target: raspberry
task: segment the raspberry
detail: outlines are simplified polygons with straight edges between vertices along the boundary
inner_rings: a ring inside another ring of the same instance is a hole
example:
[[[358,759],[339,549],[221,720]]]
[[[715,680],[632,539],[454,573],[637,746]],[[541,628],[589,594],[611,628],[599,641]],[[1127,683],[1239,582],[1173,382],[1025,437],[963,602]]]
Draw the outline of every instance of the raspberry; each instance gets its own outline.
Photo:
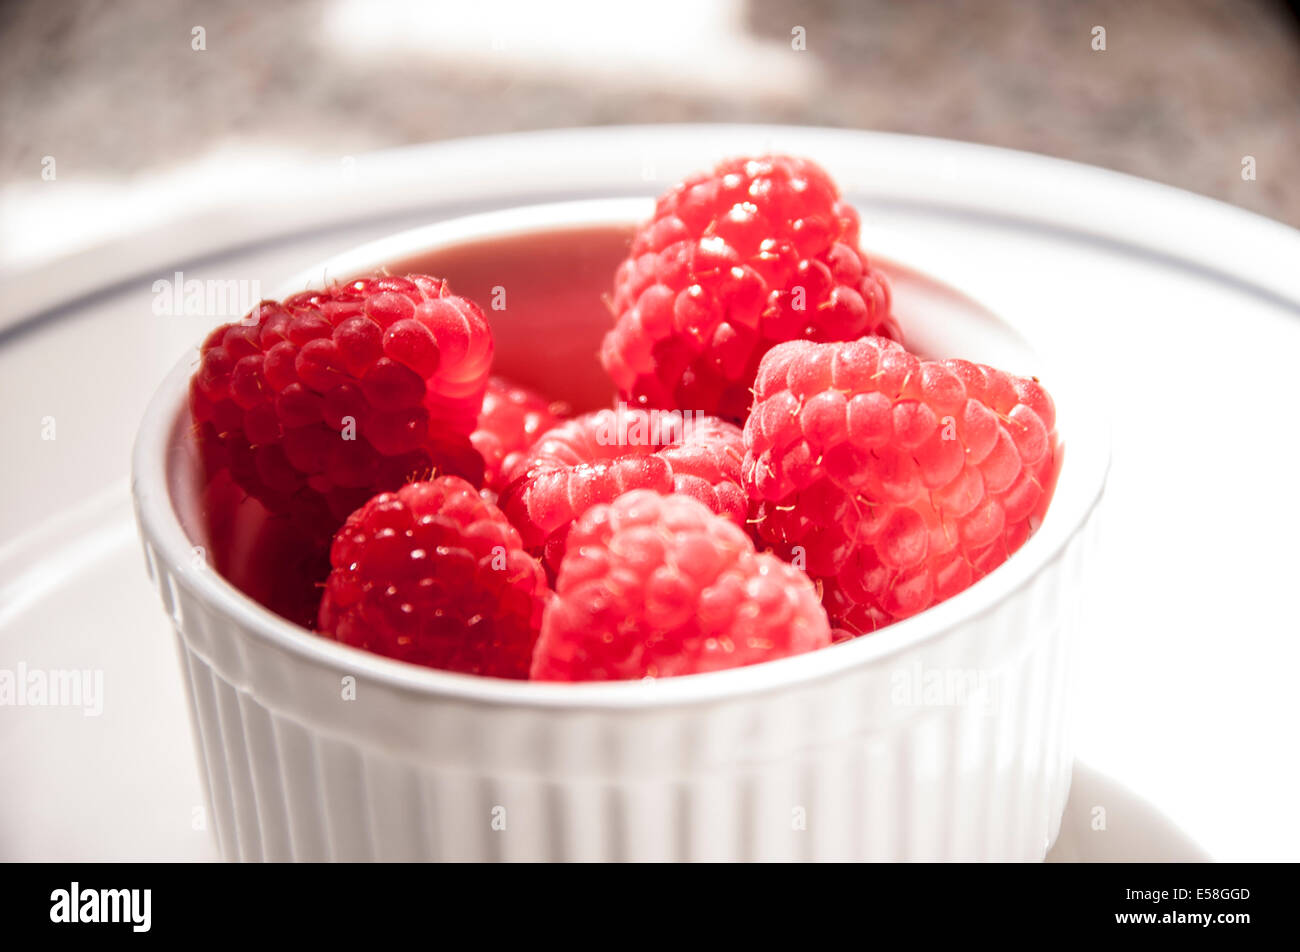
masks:
[[[600,359],[624,398],[642,407],[693,408],[740,424],[751,403],[750,390],[760,358],[775,344],[787,340],[844,341],[872,333],[902,339],[891,314],[888,284],[859,251],[859,218],[824,171],[809,160],[780,156],[726,160],[712,172],[690,176],[659,199],[653,218],[635,233],[629,257],[618,267],[612,304],[617,323],[604,339]]]
[[[622,407],[585,414],[549,430],[516,466],[501,496],[501,507],[519,531],[527,549],[543,557],[550,572],[558,570],[570,524],[594,504],[607,503],[633,488],[686,494],[743,527],[748,505],[741,485],[742,437],[738,427],[714,417]]]
[[[569,415],[568,406],[559,402],[549,402],[539,394],[494,375],[489,380],[476,428],[469,439],[483,458],[485,469],[484,486],[498,491],[503,487],[505,474],[513,470],[539,437]]]
[[[961,360],[922,361],[888,339],[869,337],[845,344],[790,342],[774,347],[764,358],[757,374],[755,407],[745,426],[744,476],[758,535],[823,583],[823,600],[833,624],[862,634],[916,613],[960,591],[1004,561],[1039,526],[1054,484],[1058,454],[1052,400],[1039,382]]]
[[[351,515],[335,536],[330,555],[332,566],[319,612],[319,631],[331,639],[404,661],[453,671],[510,678],[526,678],[548,591],[542,567],[521,548],[518,534],[496,507],[482,500],[473,486],[456,476],[442,476],[430,481],[410,483],[394,493],[380,493]]]
[[[546,610],[532,665],[532,678],[557,681],[634,679],[708,672],[794,655],[828,645],[832,639],[826,616],[808,576],[768,553],[757,553],[746,532],[692,498],[637,489],[588,510],[574,526],[558,576],[556,596]]]
[[[396,488],[413,474],[438,469],[481,482],[482,462],[469,442],[487,382],[493,347],[489,326],[475,303],[452,295],[443,281],[423,275],[370,277],[292,296],[281,303],[263,301],[245,321],[217,328],[202,345],[200,364],[191,382],[191,406],[210,466],[228,465],[238,483],[275,513],[289,514],[329,535],[349,513],[377,491]]]

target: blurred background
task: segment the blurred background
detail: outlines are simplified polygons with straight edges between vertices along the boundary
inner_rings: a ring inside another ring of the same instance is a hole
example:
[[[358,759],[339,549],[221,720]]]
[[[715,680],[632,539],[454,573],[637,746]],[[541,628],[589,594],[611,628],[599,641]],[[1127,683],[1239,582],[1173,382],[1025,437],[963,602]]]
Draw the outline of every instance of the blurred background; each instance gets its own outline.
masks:
[[[385,147],[474,134],[563,126],[692,121],[759,121],[866,128],[945,137],[1011,147],[1092,163],[1198,192],[1300,226],[1300,16],[1285,0],[1105,0],[1094,2],[991,0],[918,3],[840,0],[792,4],[768,0],[656,0],[651,4],[405,0],[231,0],[222,4],[144,0],[5,0],[0,9],[0,266],[7,270],[45,260],[181,214],[189,201],[314,160],[332,160]],[[1243,180],[1242,160],[1254,156],[1257,177]],[[56,161],[58,189],[42,175]]]

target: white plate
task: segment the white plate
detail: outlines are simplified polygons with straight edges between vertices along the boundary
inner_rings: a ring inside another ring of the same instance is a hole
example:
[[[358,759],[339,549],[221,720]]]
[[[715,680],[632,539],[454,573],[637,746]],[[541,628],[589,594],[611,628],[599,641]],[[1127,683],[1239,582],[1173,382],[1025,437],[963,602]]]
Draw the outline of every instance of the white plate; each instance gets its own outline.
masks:
[[[0,707],[0,758],[8,767],[0,793],[0,859],[208,859],[216,854],[201,817],[201,794],[171,634],[144,576],[125,493],[129,446],[146,399],[176,355],[202,338],[210,319],[154,315],[152,283],[182,267],[187,278],[256,280],[268,289],[317,259],[411,224],[525,201],[654,193],[672,178],[725,154],[768,148],[806,153],[828,167],[863,211],[865,245],[915,263],[1031,329],[1038,347],[1093,370],[1110,383],[1114,438],[1104,575],[1091,602],[1090,642],[1080,650],[1078,752],[1083,763],[1053,859],[1199,858],[1260,859],[1300,859],[1300,826],[1292,806],[1300,771],[1291,683],[1300,655],[1289,597],[1300,502],[1293,490],[1299,460],[1294,363],[1300,352],[1300,234],[1277,223],[1163,186],[1056,160],[942,141],[828,130],[718,126],[585,130],[454,142],[361,157],[350,192],[329,204],[290,181],[275,206],[225,209],[12,279],[0,325],[0,440],[9,452],[0,480],[0,669],[71,667],[104,671],[104,713],[87,718],[77,709]]]

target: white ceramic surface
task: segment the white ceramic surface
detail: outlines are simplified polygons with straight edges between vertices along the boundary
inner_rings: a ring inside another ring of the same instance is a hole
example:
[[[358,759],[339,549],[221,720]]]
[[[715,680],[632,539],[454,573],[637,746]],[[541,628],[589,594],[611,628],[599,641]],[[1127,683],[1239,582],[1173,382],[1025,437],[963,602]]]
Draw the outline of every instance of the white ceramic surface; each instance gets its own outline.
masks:
[[[944,604],[873,636],[797,658],[710,675],[636,683],[560,685],[473,678],[400,664],[322,640],[262,610],[193,557],[193,545],[208,545],[197,512],[198,471],[183,396],[194,358],[184,358],[150,405],[136,451],[134,487],[150,568],[178,631],[221,851],[229,859],[1042,859],[1056,837],[1071,778],[1069,659],[1108,455],[1106,430],[1081,391],[1006,324],[959,295],[890,265],[898,317],[923,351],[971,357],[1042,377],[1054,391],[1067,457],[1054,501],[1039,532],[1004,566]],[[575,203],[479,216],[420,229],[337,258],[291,286],[345,276],[457,242],[598,222],[638,220],[645,203]],[[355,678],[357,700],[344,700],[343,679]],[[545,361],[545,335],[538,335],[536,359]]]

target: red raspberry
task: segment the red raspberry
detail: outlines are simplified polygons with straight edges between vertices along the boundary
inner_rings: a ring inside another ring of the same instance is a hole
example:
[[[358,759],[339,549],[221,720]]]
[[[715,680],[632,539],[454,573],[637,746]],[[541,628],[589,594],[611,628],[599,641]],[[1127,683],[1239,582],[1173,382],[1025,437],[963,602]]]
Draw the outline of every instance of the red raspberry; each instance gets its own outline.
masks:
[[[396,488],[414,474],[438,469],[480,482],[482,463],[468,440],[482,402],[493,351],[491,332],[480,310],[472,301],[452,295],[443,281],[423,275],[370,277],[292,296],[281,303],[262,301],[246,321],[217,328],[202,345],[201,361],[191,383],[191,407],[209,459],[228,466],[241,486],[277,513],[288,513],[325,529],[325,538],[354,509],[377,491]]]
[[[501,494],[501,505],[530,551],[542,556],[550,572],[558,570],[570,525],[594,504],[607,503],[633,488],[688,494],[743,527],[748,509],[740,475],[743,447],[740,429],[714,417],[667,411],[620,408],[589,413],[562,424],[545,434],[510,474],[510,482]]]
[[[458,477],[444,476],[377,495],[349,517],[335,537],[331,551],[332,570],[319,611],[319,632],[335,640],[400,660],[453,671],[511,678],[526,678],[548,591],[542,567],[521,548],[518,534],[496,507],[481,499],[474,487]]]
[[[845,344],[785,343],[769,351],[756,376],[756,405],[745,426],[744,480],[754,507],[757,533],[823,584],[823,599],[833,624],[862,634],[918,612],[962,590],[1004,561],[1038,527],[1054,486],[1057,455],[1054,404],[1039,382],[960,360],[921,361],[892,341],[870,337]]]
[[[743,422],[751,402],[750,390],[760,358],[777,342],[802,338],[820,341],[852,340],[869,333],[902,339],[891,314],[888,284],[859,251],[859,217],[826,173],[809,160],[780,156],[726,160],[712,172],[690,176],[659,199],[653,218],[636,232],[630,254],[617,271],[612,307],[617,323],[604,339],[600,358],[624,398],[636,406],[698,409],[737,423]]]
[[[756,553],[746,532],[689,497],[638,490],[620,496],[611,504],[594,506],[574,525],[558,576],[557,593],[546,611],[532,666],[532,678],[557,681],[635,679],[707,672],[794,655],[828,645],[832,639],[826,616],[808,576],[768,553]]]
[[[484,459],[486,488],[499,491],[503,487],[506,474],[513,470],[539,437],[569,415],[568,406],[560,402],[551,402],[532,390],[511,383],[503,378],[494,376],[489,379],[476,429],[471,435],[471,443]]]

